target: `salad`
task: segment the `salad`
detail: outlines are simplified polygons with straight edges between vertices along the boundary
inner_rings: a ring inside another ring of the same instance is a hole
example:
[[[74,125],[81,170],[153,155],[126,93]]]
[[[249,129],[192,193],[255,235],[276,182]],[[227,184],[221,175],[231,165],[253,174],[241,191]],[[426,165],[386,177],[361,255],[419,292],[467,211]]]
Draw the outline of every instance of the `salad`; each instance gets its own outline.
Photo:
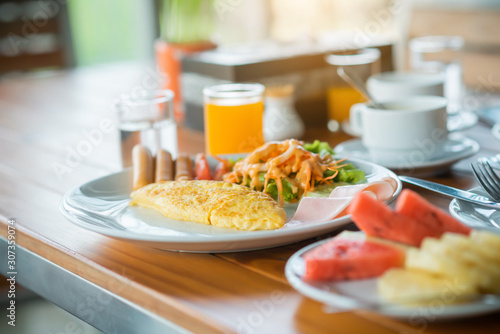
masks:
[[[345,162],[345,159],[336,160],[332,149],[328,143],[317,141],[307,144],[295,139],[290,140],[269,142],[255,150],[246,157],[234,163],[231,171],[221,176],[224,181],[245,185],[255,190],[266,192],[275,198],[282,205],[286,202],[294,202],[309,194],[316,196],[328,195],[334,187],[343,184],[354,184],[366,182],[365,173],[354,166]]]

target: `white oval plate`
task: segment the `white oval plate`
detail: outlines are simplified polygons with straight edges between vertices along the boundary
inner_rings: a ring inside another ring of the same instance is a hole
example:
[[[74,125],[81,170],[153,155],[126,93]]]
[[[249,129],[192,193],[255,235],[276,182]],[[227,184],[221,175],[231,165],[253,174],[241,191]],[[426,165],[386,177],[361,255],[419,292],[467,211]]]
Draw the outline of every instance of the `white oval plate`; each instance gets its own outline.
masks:
[[[405,306],[385,303],[377,293],[376,278],[369,279],[335,282],[309,282],[302,280],[301,273],[303,269],[303,255],[308,251],[331,239],[331,238],[317,242],[302,249],[295,253],[288,261],[285,268],[285,274],[287,279],[294,288],[304,295],[328,306],[334,311],[340,312],[351,310],[365,310],[402,320],[406,320],[410,323],[421,324],[421,321],[429,322],[439,320],[439,321],[464,318],[491,313],[500,310],[500,298],[493,297],[482,302],[475,301],[454,305],[446,305],[438,299],[431,301],[429,305],[415,306]]]
[[[500,228],[500,210],[498,210],[487,208],[465,201],[453,199],[449,206],[449,210],[452,216],[469,226],[475,228],[479,227],[480,228],[489,227]],[[487,193],[480,187],[478,187],[468,190],[485,197],[489,197]]]
[[[73,189],[64,195],[61,204],[61,211],[68,220],[83,228],[115,238],[129,241],[134,243],[167,250],[191,252],[228,252],[254,250],[278,246],[303,240],[332,231],[347,224],[351,221],[350,216],[346,216],[326,222],[319,223],[284,225],[281,229],[266,231],[242,231],[226,229],[192,222],[179,221],[167,218],[154,210],[128,205],[130,199],[129,195],[132,190],[132,170],[128,169],[89,182]],[[375,181],[389,176],[397,181],[398,186],[394,194],[388,202],[392,202],[399,194],[402,188],[401,182],[393,172],[376,164],[355,159],[348,160],[366,173],[367,181]],[[298,205],[286,205],[287,221],[291,219]]]

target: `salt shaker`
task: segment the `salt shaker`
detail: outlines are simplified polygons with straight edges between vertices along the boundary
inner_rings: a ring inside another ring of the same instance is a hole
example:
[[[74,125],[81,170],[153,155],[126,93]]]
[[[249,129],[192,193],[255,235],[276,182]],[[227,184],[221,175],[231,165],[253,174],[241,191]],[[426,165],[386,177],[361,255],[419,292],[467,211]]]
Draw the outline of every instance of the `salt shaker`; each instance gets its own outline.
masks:
[[[297,139],[303,136],[305,128],[304,124],[294,107],[294,95],[293,97],[294,87],[291,85],[284,85],[282,86],[266,87],[265,98],[265,109],[263,126],[264,128],[264,137],[266,141],[272,141],[283,140],[293,138]]]

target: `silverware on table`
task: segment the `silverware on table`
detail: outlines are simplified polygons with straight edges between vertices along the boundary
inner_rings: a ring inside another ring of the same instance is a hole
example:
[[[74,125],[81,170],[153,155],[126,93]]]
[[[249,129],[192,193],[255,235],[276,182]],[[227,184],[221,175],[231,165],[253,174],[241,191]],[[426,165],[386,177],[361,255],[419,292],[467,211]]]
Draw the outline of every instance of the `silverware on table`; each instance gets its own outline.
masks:
[[[482,158],[477,159],[475,163],[471,163],[472,170],[477,180],[481,185],[484,190],[496,201],[500,201],[500,179],[494,170],[490,161],[490,159],[482,157]]]
[[[493,169],[497,169],[500,170],[500,154],[498,154],[492,157],[489,157],[485,158],[490,164]]]
[[[345,81],[351,86],[357,90],[366,100],[371,101],[371,104],[377,109],[385,109],[383,104],[375,100],[365,87],[365,85],[359,76],[355,72],[351,71],[348,72],[344,67],[337,67],[337,74]]]
[[[407,176],[399,176],[399,179],[404,182],[418,186],[444,195],[450,197],[459,199],[479,205],[500,210],[500,203],[492,201],[490,198],[483,196],[467,191],[455,188],[437,183],[416,178]]]

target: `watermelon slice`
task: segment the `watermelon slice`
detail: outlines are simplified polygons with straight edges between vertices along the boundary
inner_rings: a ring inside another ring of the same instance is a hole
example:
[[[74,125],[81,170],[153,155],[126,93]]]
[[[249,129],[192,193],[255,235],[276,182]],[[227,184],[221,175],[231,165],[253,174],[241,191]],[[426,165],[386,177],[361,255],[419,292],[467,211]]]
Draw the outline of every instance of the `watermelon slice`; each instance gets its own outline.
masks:
[[[458,233],[467,235],[471,233],[471,228],[462,224],[462,223],[426,200],[415,192],[405,188],[401,193],[398,199],[395,209],[397,213],[414,219],[422,225],[425,225],[439,232],[439,237],[446,232]]]
[[[440,232],[426,225],[422,225],[417,221],[412,218],[395,213],[390,207],[374,198],[366,193],[359,193],[354,199],[350,207],[350,212],[352,219],[361,230],[365,232],[368,236],[373,236],[395,241],[414,246],[419,246],[423,239],[428,236],[439,238]]]
[[[419,247],[424,238],[429,237],[440,238],[443,233],[448,232],[452,232],[468,234],[470,229],[428,202],[411,190],[404,190],[398,199],[395,213],[390,207],[374,198],[366,193],[361,193],[356,196],[350,206],[350,213],[353,220],[359,228],[369,236],[373,236],[395,241]]]
[[[406,250],[404,246],[391,243],[370,238],[366,238],[365,234],[361,232],[349,232],[345,231],[331,240],[304,254],[305,271],[302,279],[311,281],[330,280],[345,280],[369,278],[379,276],[387,270],[394,267],[402,267],[404,263]]]

